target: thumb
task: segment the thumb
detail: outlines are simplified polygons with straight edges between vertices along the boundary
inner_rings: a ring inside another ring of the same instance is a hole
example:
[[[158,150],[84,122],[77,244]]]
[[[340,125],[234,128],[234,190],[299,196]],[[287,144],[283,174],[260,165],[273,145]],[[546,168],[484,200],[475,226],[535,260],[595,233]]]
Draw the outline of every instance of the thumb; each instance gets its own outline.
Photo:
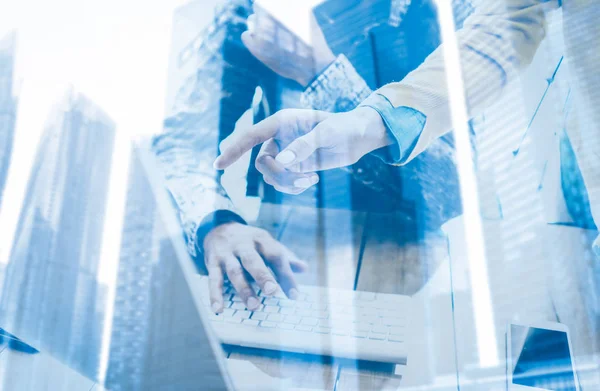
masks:
[[[289,167],[302,162],[307,159],[318,150],[317,149],[330,146],[329,145],[327,134],[330,132],[324,131],[325,127],[323,124],[319,124],[311,131],[305,135],[296,139],[291,143],[282,151],[276,156],[276,160],[286,167]]]

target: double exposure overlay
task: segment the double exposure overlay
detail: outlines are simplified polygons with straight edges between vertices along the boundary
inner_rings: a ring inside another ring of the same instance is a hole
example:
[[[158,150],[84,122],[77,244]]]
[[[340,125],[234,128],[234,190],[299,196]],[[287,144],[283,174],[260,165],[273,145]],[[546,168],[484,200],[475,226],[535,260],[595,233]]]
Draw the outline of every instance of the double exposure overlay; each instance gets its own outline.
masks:
[[[10,0],[0,5],[0,390],[407,390],[600,391],[600,50],[600,4],[591,0],[140,0],[73,1]]]

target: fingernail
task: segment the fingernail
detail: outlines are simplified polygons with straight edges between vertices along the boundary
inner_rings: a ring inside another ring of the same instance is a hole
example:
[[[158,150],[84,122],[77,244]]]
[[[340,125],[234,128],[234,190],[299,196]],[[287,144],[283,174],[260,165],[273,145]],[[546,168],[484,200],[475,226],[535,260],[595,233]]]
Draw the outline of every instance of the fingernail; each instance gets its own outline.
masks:
[[[290,299],[295,300],[298,298],[298,294],[299,294],[298,290],[294,288],[293,288],[289,290],[289,295],[288,295]]]
[[[275,293],[277,290],[277,286],[274,282],[270,281],[269,281],[267,282],[266,282],[263,289],[264,291],[267,295],[271,295]]]
[[[213,168],[218,169],[219,169],[219,166],[220,158],[217,158],[213,163]]]
[[[314,175],[308,178],[301,178],[294,181],[294,185],[295,187],[306,188],[316,184],[319,180],[319,179],[318,175]]]
[[[247,301],[247,305],[246,303],[248,309],[253,310],[257,308],[258,308],[259,304],[260,304],[258,300],[254,297],[250,297]]]
[[[282,152],[276,156],[276,160],[282,164],[289,164],[295,160],[296,156],[294,152],[287,150]]]
[[[212,304],[211,307],[213,311],[213,312],[218,313],[220,312],[221,308],[220,304],[215,302],[215,303]]]
[[[294,186],[296,187],[303,188],[307,188],[311,186],[313,184],[309,178],[301,178],[294,181]]]

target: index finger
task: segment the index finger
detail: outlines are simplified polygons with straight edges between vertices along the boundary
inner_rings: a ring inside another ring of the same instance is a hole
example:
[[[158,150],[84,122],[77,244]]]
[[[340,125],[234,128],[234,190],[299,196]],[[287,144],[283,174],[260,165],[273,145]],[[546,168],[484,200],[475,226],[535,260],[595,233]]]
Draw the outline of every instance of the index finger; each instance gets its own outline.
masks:
[[[214,162],[214,167],[221,170],[227,168],[255,146],[260,144],[273,137],[277,133],[279,126],[276,116],[271,116],[254,125],[250,128],[242,133],[236,136],[234,142],[229,143],[229,145],[225,142],[221,145],[226,145],[222,150],[220,155]]]

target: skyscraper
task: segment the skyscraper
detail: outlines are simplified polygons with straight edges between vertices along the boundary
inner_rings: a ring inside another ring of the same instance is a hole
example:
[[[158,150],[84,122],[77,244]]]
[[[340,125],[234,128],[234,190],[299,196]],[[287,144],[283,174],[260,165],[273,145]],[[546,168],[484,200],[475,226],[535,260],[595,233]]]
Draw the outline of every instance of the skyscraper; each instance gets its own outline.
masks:
[[[101,327],[96,308],[96,296],[101,289],[96,282],[104,225],[104,216],[116,125],[95,104],[83,96],[75,93],[70,93],[55,109],[47,125],[38,149],[21,212],[1,299],[2,321],[7,328],[19,330],[21,336],[34,344],[43,341],[48,353],[67,358],[78,366],[77,371],[97,366],[96,359],[88,355],[100,341],[93,336],[101,335],[96,328]]]
[[[2,206],[2,201],[7,179],[14,139],[16,111],[17,109],[17,100],[13,93],[13,83],[16,42],[16,33],[14,32],[0,40],[0,209]]]
[[[159,246],[157,239],[157,206],[141,162],[134,151],[130,158],[129,173],[119,261],[110,346],[110,353],[106,383],[112,390],[127,390],[142,389],[141,365],[150,347],[149,340],[150,326],[149,322],[153,271],[158,262]]]
[[[168,224],[162,217],[148,174],[155,170],[147,170],[138,151],[133,150],[131,155],[119,258],[110,343],[109,359],[106,376],[106,388],[114,391],[127,390],[151,390],[168,383],[171,389],[195,389],[199,387],[197,378],[193,375],[198,367],[203,367],[203,361],[215,359],[205,349],[210,343],[200,330],[202,325],[187,284],[181,282],[185,280],[178,259],[178,255],[170,235],[176,235],[175,239],[181,240],[179,226],[174,226],[174,233],[165,228]],[[206,384],[211,385],[211,378],[205,378]]]

